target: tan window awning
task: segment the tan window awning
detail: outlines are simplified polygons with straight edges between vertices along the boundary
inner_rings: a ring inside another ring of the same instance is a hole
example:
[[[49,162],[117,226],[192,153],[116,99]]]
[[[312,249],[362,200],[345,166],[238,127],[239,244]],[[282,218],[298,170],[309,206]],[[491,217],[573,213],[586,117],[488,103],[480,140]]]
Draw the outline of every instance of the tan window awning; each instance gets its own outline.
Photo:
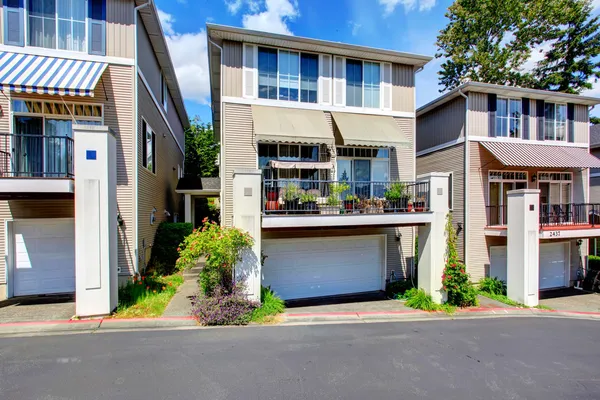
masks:
[[[334,139],[332,130],[327,122],[323,111],[252,105],[252,111],[254,128],[258,141],[275,142],[283,142],[317,144],[332,144]]]
[[[480,144],[505,166],[552,168],[600,168],[600,159],[590,154],[587,148],[523,143],[487,141]]]
[[[323,170],[333,169],[333,162],[313,162],[291,161],[281,161],[271,160],[270,163],[273,168],[282,169],[325,169]]]
[[[344,145],[366,146],[387,147],[392,147],[398,144],[403,143],[409,144],[408,140],[396,122],[393,117],[347,113],[333,112],[332,114],[336,124],[340,131]]]

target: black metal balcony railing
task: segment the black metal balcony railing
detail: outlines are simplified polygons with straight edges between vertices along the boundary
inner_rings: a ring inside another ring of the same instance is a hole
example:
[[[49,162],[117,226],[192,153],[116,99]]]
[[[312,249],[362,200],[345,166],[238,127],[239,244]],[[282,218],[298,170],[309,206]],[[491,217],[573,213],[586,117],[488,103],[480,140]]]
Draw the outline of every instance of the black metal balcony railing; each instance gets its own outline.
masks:
[[[74,174],[73,154],[74,148],[74,142],[71,138],[60,136],[8,134],[0,133],[0,178],[72,178]]]
[[[567,203],[565,204],[540,204],[539,209],[539,219],[541,227],[566,226],[592,226],[590,227],[600,226],[600,204],[580,203]],[[507,205],[499,206],[486,206],[488,226],[503,226],[507,224]]]
[[[287,215],[291,214],[308,215],[326,214],[339,215],[393,213],[420,212],[429,211],[429,182],[398,182],[346,181],[342,182],[334,181],[327,181],[283,180],[264,179],[263,184],[263,213],[267,215]]]

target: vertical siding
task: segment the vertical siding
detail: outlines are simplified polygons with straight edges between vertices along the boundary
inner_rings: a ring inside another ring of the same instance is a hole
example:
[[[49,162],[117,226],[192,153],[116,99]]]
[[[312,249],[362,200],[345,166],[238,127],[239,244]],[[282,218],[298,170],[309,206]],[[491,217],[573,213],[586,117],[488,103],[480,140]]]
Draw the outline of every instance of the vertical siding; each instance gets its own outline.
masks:
[[[161,83],[161,69],[155,54],[148,34],[142,22],[137,25],[138,41],[138,58],[139,68],[144,76],[150,87],[152,92],[157,99],[160,99]]]
[[[130,58],[134,58],[134,4],[129,0],[108,0],[106,7],[106,52],[107,56]]]
[[[224,41],[223,46],[223,64],[222,68],[223,80],[223,86],[222,90],[223,96],[242,97],[243,84],[242,73],[243,64],[242,63],[242,43],[229,41]]]
[[[414,69],[412,66],[400,64],[393,64],[392,69],[392,107],[393,111],[414,112],[415,110],[415,76]]]
[[[236,169],[243,168],[257,168],[257,156],[255,148],[255,141],[253,133],[253,124],[251,106],[225,103],[223,106],[224,135],[223,136],[225,176],[224,198],[221,218],[223,223],[227,226],[232,226],[233,205],[232,203],[233,183],[233,174]]]
[[[153,99],[140,78],[138,88],[139,93],[138,97],[139,105],[138,137],[142,139],[142,117],[155,133],[155,147],[156,151],[155,168],[154,174],[142,165],[142,156],[144,141],[140,139],[138,143],[138,186],[137,190],[138,202],[138,242],[140,269],[144,268],[149,260],[151,248],[154,241],[156,230],[162,221],[172,221],[176,213],[183,217],[182,206],[183,196],[176,193],[178,165],[183,166],[183,154],[177,145]],[[151,225],[150,218],[153,207],[157,210],[155,214],[156,221]],[[166,209],[172,216],[168,218],[164,212]]]
[[[455,146],[443,149],[417,158],[417,176],[422,174],[434,172],[451,172],[453,175],[453,185],[452,189],[453,199],[453,206],[452,215],[455,228],[459,222],[464,228],[464,144],[460,144]],[[457,246],[460,258],[464,260],[464,249],[465,231],[464,229],[459,233]]]
[[[465,99],[461,96],[450,101],[432,110],[417,117],[417,152],[439,145],[454,141],[464,136],[465,108]]]
[[[576,143],[580,143],[589,144],[589,119],[588,110],[587,106],[583,105],[575,105],[574,112],[575,110],[574,129],[575,130],[574,141]]]
[[[477,136],[488,136],[489,127],[488,108],[488,96],[486,93],[468,92],[469,102],[469,130],[468,135]]]

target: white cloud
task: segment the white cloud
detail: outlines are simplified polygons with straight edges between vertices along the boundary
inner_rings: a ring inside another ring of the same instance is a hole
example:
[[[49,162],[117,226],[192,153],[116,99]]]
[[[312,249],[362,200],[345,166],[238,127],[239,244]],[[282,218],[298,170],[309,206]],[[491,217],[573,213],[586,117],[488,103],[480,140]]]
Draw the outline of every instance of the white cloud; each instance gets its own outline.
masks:
[[[254,12],[258,11],[259,7],[259,0],[224,0],[229,12],[234,15],[241,9],[243,5],[247,5],[250,11]]]
[[[287,24],[299,16],[298,4],[296,0],[264,0],[264,11],[260,12],[257,10],[254,11],[250,8],[251,13],[243,15],[242,23],[244,27],[249,29],[268,32],[293,35]]]
[[[593,0],[592,3],[592,9],[595,10],[599,8],[600,8],[600,0]]]
[[[427,11],[433,8],[436,4],[436,0],[379,0],[380,5],[384,6],[384,16],[389,16],[395,11],[396,7],[400,5],[404,6],[406,12],[413,10],[418,4],[418,11]]]
[[[550,50],[552,45],[555,41],[547,41],[531,49],[531,53],[529,58],[523,65],[521,69],[528,72],[533,70],[536,66],[538,62],[544,59],[546,53]]]
[[[180,88],[184,99],[189,100],[208,105],[209,104],[210,90],[206,31],[202,29],[195,33],[186,33],[182,34],[174,32],[173,25],[175,19],[171,14],[158,10],[159,17],[162,24],[170,54],[175,70]]]
[[[361,27],[362,27],[362,24],[352,21],[348,21],[348,25],[351,29],[351,32],[352,36],[357,36]]]

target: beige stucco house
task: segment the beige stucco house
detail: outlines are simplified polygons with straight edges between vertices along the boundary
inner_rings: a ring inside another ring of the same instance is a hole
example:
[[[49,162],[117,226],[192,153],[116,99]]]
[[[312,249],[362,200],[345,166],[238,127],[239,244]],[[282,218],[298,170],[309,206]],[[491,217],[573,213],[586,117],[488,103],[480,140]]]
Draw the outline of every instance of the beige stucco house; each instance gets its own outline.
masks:
[[[221,222],[228,226],[241,222],[233,220],[233,178],[236,170],[262,170],[261,246],[265,259],[261,275],[261,284],[272,287],[285,300],[379,291],[385,288],[386,281],[411,277],[414,267],[415,225],[428,221],[428,182],[417,182],[415,170],[415,74],[432,58],[407,53],[209,24],[207,28],[214,128],[221,143]],[[400,193],[393,202],[389,191],[393,186]],[[245,195],[253,195],[249,187]]]
[[[125,278],[145,269],[156,229],[160,221],[177,219],[182,210],[182,197],[174,192],[178,179],[182,175],[184,152],[184,130],[189,124],[181,94],[154,3],[137,0],[73,0],[70,9],[59,8],[56,0],[37,2],[5,1],[0,14],[0,111],[0,246],[5,254],[0,260],[0,298],[16,296],[70,292],[75,291],[75,275],[74,198],[77,167],[73,161],[73,124],[106,125],[115,133],[117,142],[117,214],[105,217],[118,219],[118,269],[121,277]]]
[[[417,110],[417,174],[435,171],[451,171],[452,191],[450,206],[455,224],[459,232],[459,251],[474,281],[486,276],[495,276],[506,281],[507,248],[507,192],[519,189],[539,189],[539,289],[569,286],[578,278],[577,270],[586,264],[587,238],[598,236],[597,216],[599,210],[590,205],[589,190],[590,168],[600,168],[599,160],[589,154],[589,108],[600,103],[600,99],[568,94],[471,82],[462,85]]]

